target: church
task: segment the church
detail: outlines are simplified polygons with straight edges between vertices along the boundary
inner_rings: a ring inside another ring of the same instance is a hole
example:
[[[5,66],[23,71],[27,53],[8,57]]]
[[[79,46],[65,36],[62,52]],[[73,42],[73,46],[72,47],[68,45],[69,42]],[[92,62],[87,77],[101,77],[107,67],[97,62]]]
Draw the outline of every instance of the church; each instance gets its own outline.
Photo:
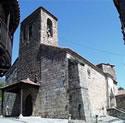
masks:
[[[2,89],[2,95],[1,114],[5,116],[40,116],[44,118],[72,119],[75,120],[83,120],[87,122],[87,123],[91,123],[93,119],[103,116],[110,115],[118,115],[115,117],[120,117],[120,105],[118,111],[117,101],[119,98],[119,90],[118,90],[114,65],[109,64],[101,63],[97,65],[92,64],[91,62],[84,58],[74,51],[68,48],[62,48],[58,46],[58,21],[57,17],[56,17],[43,7],[39,7],[39,8],[26,18],[24,20],[21,24],[20,37],[19,56],[6,74],[6,84]]]

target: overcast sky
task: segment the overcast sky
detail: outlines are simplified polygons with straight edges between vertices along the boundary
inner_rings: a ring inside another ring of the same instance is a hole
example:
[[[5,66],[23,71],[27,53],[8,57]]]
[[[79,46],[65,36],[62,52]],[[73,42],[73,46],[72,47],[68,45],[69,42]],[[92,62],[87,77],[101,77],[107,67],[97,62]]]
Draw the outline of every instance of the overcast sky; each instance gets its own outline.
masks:
[[[59,47],[67,47],[72,49],[94,64],[105,63],[109,63],[115,65],[117,76],[118,85],[125,87],[125,47],[122,38],[121,28],[120,21],[118,17],[119,16],[113,3],[113,0],[19,0],[21,21],[30,14],[36,9],[40,6],[42,6],[48,10],[58,18],[58,33]],[[18,28],[15,34],[13,49],[13,63],[16,58],[17,58],[18,54],[19,40],[19,32],[20,32],[19,28]]]

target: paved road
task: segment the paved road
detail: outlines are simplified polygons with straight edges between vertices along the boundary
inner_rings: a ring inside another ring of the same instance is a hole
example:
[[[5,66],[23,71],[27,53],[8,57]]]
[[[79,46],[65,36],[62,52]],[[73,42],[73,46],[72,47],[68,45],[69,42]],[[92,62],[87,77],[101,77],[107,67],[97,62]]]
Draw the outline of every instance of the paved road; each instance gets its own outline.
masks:
[[[73,122],[72,121],[68,122],[70,121],[67,119],[51,119],[47,118],[35,117],[20,117],[19,119],[17,118],[2,118],[1,116],[0,121],[0,123],[80,123],[85,123],[85,122],[81,120],[82,121],[78,120],[74,120]],[[99,122],[97,123],[125,123],[125,121],[119,119],[114,117],[106,116],[107,117],[103,117],[97,121]]]
[[[13,118],[0,118],[0,123],[27,123],[23,121],[21,121],[17,120],[19,119]]]

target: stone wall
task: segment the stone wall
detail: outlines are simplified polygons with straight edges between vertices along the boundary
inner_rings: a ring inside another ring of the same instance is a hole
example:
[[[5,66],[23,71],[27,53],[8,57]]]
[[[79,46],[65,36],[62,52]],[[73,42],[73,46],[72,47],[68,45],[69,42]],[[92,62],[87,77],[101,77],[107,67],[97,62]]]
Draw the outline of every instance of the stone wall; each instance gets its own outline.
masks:
[[[5,92],[4,95],[4,109],[3,111],[4,115],[9,116],[18,116],[19,114],[19,104],[20,106],[19,102],[20,104],[19,99],[19,94],[16,95],[15,93],[11,93]],[[6,74],[6,78],[5,82],[6,80],[6,85],[7,85],[17,82],[17,73],[19,62],[18,58],[17,58]]]
[[[68,92],[69,94],[69,113],[71,114],[71,118],[74,119],[84,120],[89,123],[91,123],[91,112],[89,98],[88,92],[88,88],[86,82],[85,80],[84,82],[84,66],[83,64],[79,64],[79,62],[75,60],[69,59],[68,62],[68,78],[69,76],[68,80],[69,86]]]
[[[71,115],[71,118],[74,119],[83,119],[85,120],[84,108],[83,104],[84,105],[83,103],[80,84],[79,78],[78,63],[75,61],[73,61],[69,60],[68,65],[68,74],[69,80],[68,78],[69,86],[69,102],[70,108],[69,106],[69,111]]]
[[[38,9],[25,19],[21,24],[20,44],[19,58],[20,66],[19,64],[18,74],[18,78],[19,80],[29,78],[33,81],[34,81],[35,77],[36,75],[39,81],[40,79],[40,61],[39,52],[40,44],[44,44],[53,46],[57,46],[57,21],[56,17],[51,14],[46,10],[43,8],[38,8]],[[52,24],[52,28],[53,36],[51,37],[47,37],[47,21],[48,17],[51,20]]]
[[[116,84],[114,84],[114,81],[111,76],[107,76],[108,88],[107,93],[108,91],[107,95],[108,93],[108,108],[115,107],[116,107],[116,100],[115,95],[117,95],[118,91]]]
[[[51,14],[46,11],[46,13],[44,9],[41,9],[41,23],[40,38],[40,42],[43,44],[54,46],[58,46],[58,35],[57,26],[58,22],[57,24],[57,18]],[[47,28],[47,22],[48,18],[52,23],[52,36],[49,36],[48,38],[47,31],[48,31]]]
[[[87,97],[90,99],[85,98],[85,102],[86,101],[89,103],[90,100],[90,105],[88,105],[87,107],[89,108],[89,106],[90,106],[90,113],[92,111],[93,116],[95,117],[95,115],[104,115],[106,114],[107,102],[107,82],[106,77],[103,71],[99,69],[99,68],[95,66],[91,63],[77,54],[70,50],[68,50],[70,54],[70,55],[66,56],[69,57],[71,59],[72,59],[79,64],[79,68],[78,73],[76,71],[78,70],[73,70],[77,73],[74,74],[79,74],[79,78],[81,75],[81,83],[78,83],[78,80],[75,80],[76,84],[75,87],[80,86],[80,87],[84,87],[84,89],[88,89],[88,94],[87,96],[87,91],[86,94],[83,96],[85,97],[89,96]],[[85,112],[87,111],[86,109]]]
[[[107,110],[109,115],[115,117],[125,120],[125,112],[121,110],[115,108],[111,108]]]
[[[115,67],[114,65],[101,63],[102,64],[95,65],[98,67],[101,69],[102,69],[103,72],[108,74],[114,79],[112,80],[116,80],[116,74],[114,66]]]
[[[85,116],[85,121],[88,123],[94,122],[92,121],[94,120],[92,116],[92,110],[91,112],[92,109],[91,108],[89,96],[89,88],[87,82],[86,80],[85,82],[85,75],[84,77],[85,71],[85,66],[84,68],[85,64],[81,63],[79,63],[78,66],[78,70],[79,80],[81,91],[81,96],[83,104],[83,108],[84,106],[83,110],[82,110]]]
[[[41,69],[41,74],[40,87],[38,97],[36,101],[36,106],[35,115],[39,115],[43,117],[60,118],[68,118],[68,114],[69,114],[68,110],[68,106],[67,83],[67,77],[68,79],[67,70],[67,63],[65,59],[65,52],[62,50],[61,49],[49,46],[41,45],[40,52],[39,54],[41,59],[41,65],[39,66]]]
[[[22,91],[24,91],[23,100],[23,105],[25,105],[25,99],[28,93],[29,94],[33,97],[33,102],[34,106],[33,111],[33,115],[39,115],[43,117],[69,118],[68,117],[68,108],[67,93],[66,95],[67,89],[67,70],[64,51],[59,50],[55,48],[45,46],[44,44],[57,45],[57,19],[51,14],[46,10],[42,8],[39,8],[28,17],[21,23],[20,43],[19,56],[18,63],[17,63],[15,68],[13,64],[13,66],[9,72],[7,76],[7,83],[12,83],[14,78],[16,82],[18,82],[25,79],[30,78],[30,80],[35,81],[37,78],[37,83],[39,80],[40,86],[39,92],[35,91],[32,87],[32,89],[28,87],[27,88]],[[6,96],[7,98],[6,102],[9,103],[6,105],[12,106],[10,113],[14,116],[20,114],[19,110],[15,112],[15,108],[19,109],[20,108],[20,103],[17,98],[17,96],[16,96],[12,98],[11,94],[7,94]],[[46,36],[47,26],[47,18],[51,19],[53,28],[53,39],[46,39],[47,35]],[[17,93],[18,97],[21,95]],[[47,41],[51,40],[51,43]],[[13,103],[11,99],[13,99]],[[25,107],[23,110],[25,111]],[[14,111],[15,113],[13,114]]]
[[[103,66],[103,71],[104,73],[108,73],[112,76],[115,81],[116,79],[116,75],[115,71],[114,66],[109,64],[110,65],[106,64],[104,65]]]
[[[39,10],[37,11],[36,11],[22,22],[21,25],[20,43],[19,60],[18,75],[18,80],[20,80],[30,78],[30,80],[34,81],[36,76],[37,77],[39,81],[40,77],[40,61],[38,55],[39,50],[40,46],[40,10]],[[29,27],[32,27],[30,31],[32,31],[29,38],[29,35]]]
[[[5,79],[7,85],[8,84],[9,84],[17,82],[17,76],[18,62],[19,62],[18,57],[8,71],[5,76],[6,76],[6,81]]]
[[[123,95],[118,95],[117,97],[116,95],[116,99],[117,107],[118,109],[123,110],[125,111],[125,96]]]
[[[88,84],[89,93],[89,97],[91,106],[92,114],[95,115],[103,115],[107,113],[105,112],[107,107],[107,95],[106,90],[107,92],[107,86],[105,76],[92,68],[92,67],[86,64],[85,67],[86,75],[85,73],[86,80]]]

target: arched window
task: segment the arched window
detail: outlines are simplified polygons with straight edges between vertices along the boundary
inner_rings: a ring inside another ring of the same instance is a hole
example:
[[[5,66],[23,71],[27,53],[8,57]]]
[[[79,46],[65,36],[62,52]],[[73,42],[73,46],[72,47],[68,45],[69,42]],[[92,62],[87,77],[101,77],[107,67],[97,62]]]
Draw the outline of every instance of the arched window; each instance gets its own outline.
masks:
[[[53,35],[53,27],[52,22],[48,17],[47,22],[47,37],[52,37]]]

